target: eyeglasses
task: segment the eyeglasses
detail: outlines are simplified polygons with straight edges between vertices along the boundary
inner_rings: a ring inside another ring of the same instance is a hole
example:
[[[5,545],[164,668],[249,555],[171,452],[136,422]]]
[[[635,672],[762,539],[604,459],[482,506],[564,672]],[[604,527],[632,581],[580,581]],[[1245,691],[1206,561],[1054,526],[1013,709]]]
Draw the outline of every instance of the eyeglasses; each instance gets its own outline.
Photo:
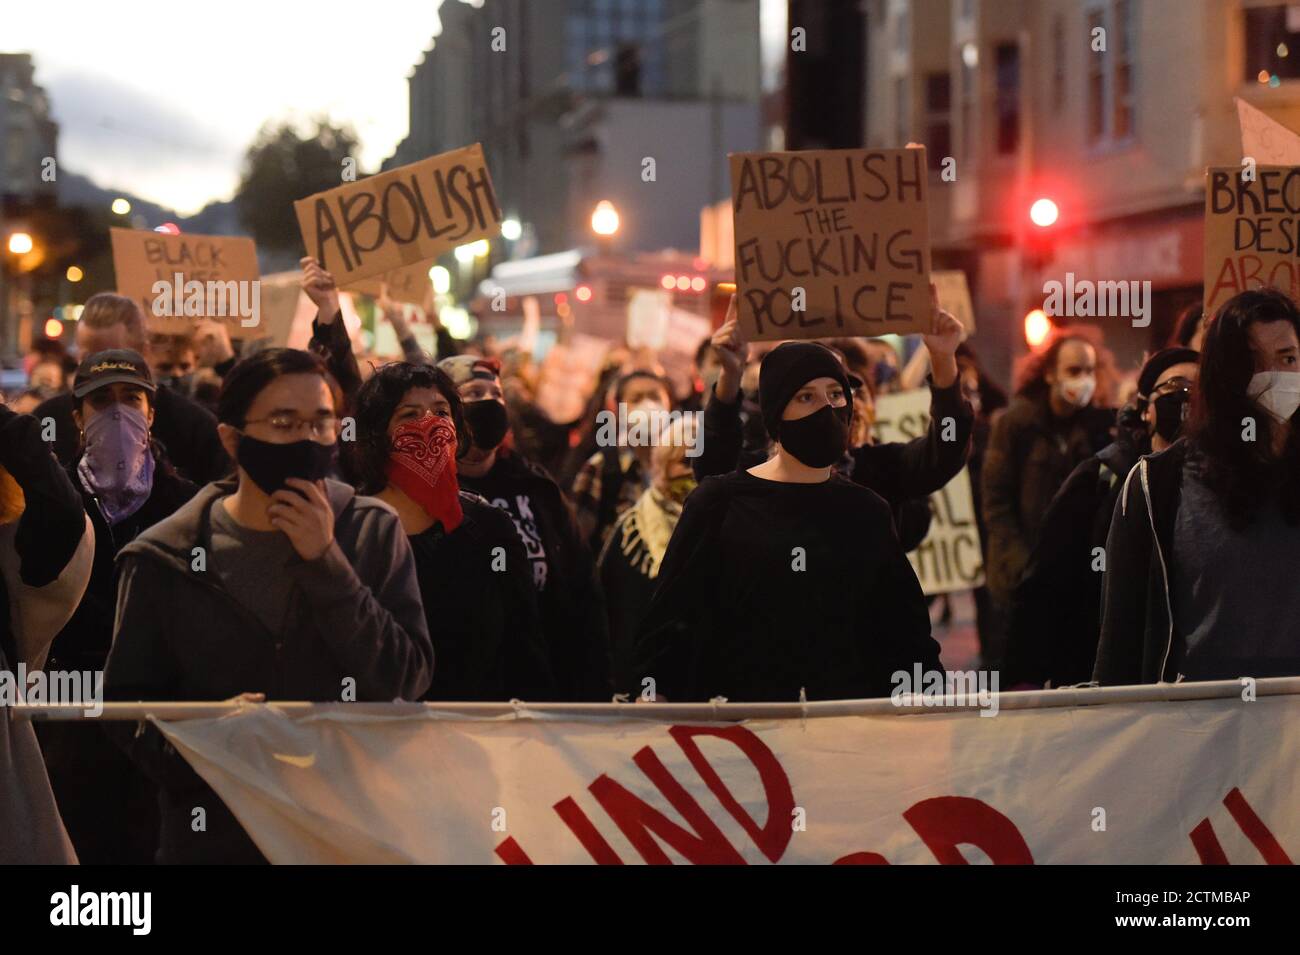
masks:
[[[277,433],[284,436],[298,435],[305,427],[313,439],[337,436],[340,421],[335,415],[325,415],[310,419],[304,419],[292,414],[284,414],[274,414],[262,419],[250,419],[245,421],[245,425],[264,423]]]

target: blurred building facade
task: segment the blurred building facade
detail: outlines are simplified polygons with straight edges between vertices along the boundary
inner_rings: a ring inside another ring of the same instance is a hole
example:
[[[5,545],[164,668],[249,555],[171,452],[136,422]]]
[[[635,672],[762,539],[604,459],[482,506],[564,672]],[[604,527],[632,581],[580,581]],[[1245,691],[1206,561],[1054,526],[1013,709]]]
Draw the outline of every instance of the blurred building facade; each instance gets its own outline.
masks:
[[[385,169],[474,142],[482,142],[504,214],[521,222],[522,236],[509,251],[513,257],[556,252],[594,242],[589,219],[598,200],[610,200],[620,212],[621,226],[612,244],[625,251],[697,247],[700,208],[729,193],[725,153],[760,148],[760,73],[758,0],[484,0],[474,3],[446,0],[439,10],[443,30],[410,74],[410,130]]]
[[[28,200],[41,196],[55,196],[56,183],[51,177],[42,178],[42,170],[48,167],[44,160],[57,157],[58,126],[51,117],[50,102],[45,90],[34,82],[35,66],[30,53],[0,53],[0,145],[0,194]]]
[[[1292,128],[1300,128],[1300,6],[1261,0],[866,0],[867,85],[862,120],[865,144],[884,147],[923,141],[932,155],[932,238],[936,266],[963,267],[970,277],[981,326],[973,344],[996,375],[1006,376],[1013,353],[1025,351],[1022,320],[1028,308],[1043,307],[1042,283],[1049,279],[1150,280],[1155,311],[1149,328],[1135,328],[1124,318],[1097,319],[1122,365],[1132,366],[1145,350],[1163,345],[1182,306],[1201,298],[1205,166],[1241,163],[1235,97],[1240,97]],[[1059,221],[1048,230],[1032,225],[1027,212],[1037,198],[1051,198],[1059,208]],[[955,159],[955,182],[939,175],[943,157]]]
[[[31,231],[32,216],[55,206],[58,127],[51,116],[50,101],[44,89],[35,83],[35,65],[29,53],[0,53],[0,358],[14,358],[31,337],[33,281],[29,273],[41,260],[42,248],[21,256],[8,251],[9,235],[16,231]]]

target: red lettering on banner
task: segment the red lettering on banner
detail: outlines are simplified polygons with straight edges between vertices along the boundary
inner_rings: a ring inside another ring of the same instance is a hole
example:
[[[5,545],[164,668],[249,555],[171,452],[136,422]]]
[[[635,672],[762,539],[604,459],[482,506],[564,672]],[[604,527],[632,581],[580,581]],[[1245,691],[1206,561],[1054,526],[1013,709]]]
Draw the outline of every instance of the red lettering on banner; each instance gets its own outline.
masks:
[[[775,863],[783,855],[793,835],[793,828],[790,821],[795,802],[789,778],[774,753],[753,733],[738,724],[722,728],[711,726],[673,726],[669,731],[707,786],[723,806],[737,821],[769,860]],[[768,807],[767,820],[761,828],[740,804],[705,758],[695,741],[697,736],[712,736],[727,740],[737,746],[757,769],[763,785]]]
[[[844,856],[834,861],[832,865],[887,865],[889,864],[883,855],[871,852],[856,852]]]
[[[598,865],[622,865],[621,859],[574,800],[570,797],[566,797],[554,805],[554,809]]]
[[[688,832],[605,774],[597,778],[588,788],[645,861],[652,864],[671,865],[671,860],[650,834],[656,834],[693,864],[746,864],[744,859],[699,804],[673,776],[648,746],[635,753],[633,760],[695,831]]]
[[[495,850],[496,854],[508,865],[533,865],[532,860],[523,850],[513,837],[507,837]]]
[[[1242,831],[1269,865],[1293,865],[1292,861],[1265,824],[1253,810],[1239,789],[1235,786],[1224,799],[1223,803]],[[1218,840],[1210,821],[1207,816],[1188,834],[1203,865],[1225,865],[1230,864]]]
[[[1015,824],[1004,815],[978,799],[966,797],[947,796],[928,799],[914,805],[902,814],[942,865],[964,865],[969,864],[956,847],[960,844],[969,844],[982,850],[994,864],[1033,864],[1032,854]]]

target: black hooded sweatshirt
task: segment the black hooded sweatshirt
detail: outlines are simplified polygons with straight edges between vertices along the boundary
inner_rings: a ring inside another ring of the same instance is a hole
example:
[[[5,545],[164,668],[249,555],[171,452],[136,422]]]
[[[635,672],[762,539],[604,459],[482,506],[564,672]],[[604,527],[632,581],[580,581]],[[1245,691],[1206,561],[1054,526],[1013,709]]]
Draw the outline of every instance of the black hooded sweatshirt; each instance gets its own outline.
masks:
[[[457,480],[462,488],[476,493],[511,516],[530,562],[551,666],[557,685],[556,700],[607,702],[612,695],[611,664],[604,600],[597,585],[593,557],[579,534],[573,514],[558,485],[544,471],[509,449],[501,448],[490,471],[479,478],[460,473]]]

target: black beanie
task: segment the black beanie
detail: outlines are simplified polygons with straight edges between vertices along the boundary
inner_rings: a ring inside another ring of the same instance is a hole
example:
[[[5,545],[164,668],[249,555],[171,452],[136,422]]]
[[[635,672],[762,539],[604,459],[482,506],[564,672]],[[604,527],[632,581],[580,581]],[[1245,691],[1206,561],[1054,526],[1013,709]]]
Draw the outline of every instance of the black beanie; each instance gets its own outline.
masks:
[[[818,342],[785,342],[768,353],[760,363],[759,392],[762,416],[768,435],[777,440],[778,427],[786,406],[798,391],[811,380],[822,377],[834,378],[841,383],[847,399],[852,392],[844,366],[835,352]]]
[[[1150,396],[1160,375],[1173,365],[1187,363],[1197,364],[1201,354],[1194,349],[1183,347],[1171,347],[1157,351],[1148,358],[1141,369],[1138,380],[1138,393],[1145,398]]]

